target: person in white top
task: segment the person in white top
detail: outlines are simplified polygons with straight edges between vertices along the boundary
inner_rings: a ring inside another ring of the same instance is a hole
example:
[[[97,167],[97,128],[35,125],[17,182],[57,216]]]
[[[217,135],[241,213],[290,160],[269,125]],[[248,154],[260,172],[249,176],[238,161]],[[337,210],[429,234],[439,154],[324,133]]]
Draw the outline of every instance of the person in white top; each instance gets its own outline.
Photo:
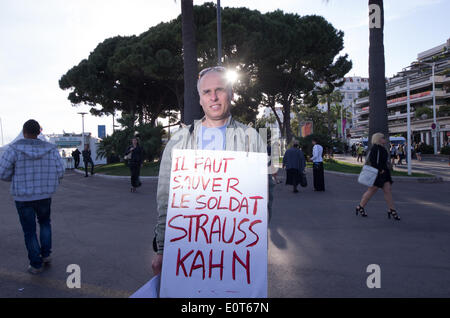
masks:
[[[313,155],[311,159],[313,163],[314,191],[325,191],[324,178],[323,158],[322,156],[323,152],[323,148],[322,146],[318,144],[318,140],[315,138],[312,139],[313,147]]]

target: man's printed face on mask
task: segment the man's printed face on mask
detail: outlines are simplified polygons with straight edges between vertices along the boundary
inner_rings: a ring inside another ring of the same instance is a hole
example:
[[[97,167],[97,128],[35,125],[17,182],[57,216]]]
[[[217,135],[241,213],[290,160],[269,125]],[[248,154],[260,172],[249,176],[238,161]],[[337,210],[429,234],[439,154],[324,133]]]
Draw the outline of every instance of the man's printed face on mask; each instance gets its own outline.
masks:
[[[209,127],[217,127],[225,124],[230,114],[231,102],[231,97],[227,89],[226,80],[221,73],[213,72],[209,72],[202,77],[199,84],[200,103],[206,116],[205,124]]]

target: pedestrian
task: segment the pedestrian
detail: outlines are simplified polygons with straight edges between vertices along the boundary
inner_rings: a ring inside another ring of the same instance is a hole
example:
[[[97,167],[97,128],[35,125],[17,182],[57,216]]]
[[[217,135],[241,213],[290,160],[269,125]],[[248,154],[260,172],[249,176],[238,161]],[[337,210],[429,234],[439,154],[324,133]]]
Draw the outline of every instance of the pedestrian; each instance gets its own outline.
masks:
[[[400,219],[394,205],[391,189],[391,186],[393,182],[391,177],[389,165],[388,153],[384,146],[386,142],[384,135],[381,133],[375,133],[372,137],[372,146],[368,158],[368,163],[374,168],[378,169],[378,174],[374,183],[363,195],[359,204],[356,208],[356,215],[360,214],[360,215],[367,218],[367,214],[364,208],[372,196],[377,192],[378,188],[383,189],[384,194],[384,198],[389,208],[388,215],[389,218],[393,217],[396,221]]]
[[[422,144],[421,142],[417,144],[415,150],[416,156],[419,161],[422,161],[422,155],[421,157],[422,151]]]
[[[286,169],[286,185],[292,185],[294,194],[299,192],[297,188],[298,184],[302,183],[301,179],[305,177],[305,170],[304,172],[306,166],[305,157],[303,153],[299,148],[299,144],[296,142],[294,142],[292,147],[286,151],[283,160],[283,168]]]
[[[415,148],[415,153],[418,161],[421,161],[422,159],[421,154],[421,150],[422,146],[421,148],[422,143],[420,142],[418,143],[416,143]]]
[[[313,138],[312,141],[313,146],[312,155],[311,161],[313,162],[313,167],[314,191],[325,191],[324,176],[323,159],[322,155],[323,151],[323,147],[319,144],[317,138]]]
[[[393,168],[395,165],[395,160],[397,157],[397,147],[396,149],[395,144],[391,143],[390,149],[391,165]]]
[[[139,178],[140,174],[140,170],[143,162],[143,151],[140,145],[137,137],[133,137],[131,146],[129,146],[125,154],[128,159],[128,165],[130,170],[131,178],[131,192],[136,192],[136,188],[142,185]]]
[[[364,149],[363,145],[360,143],[359,143],[356,151],[357,153],[357,162],[361,162],[362,164],[363,159]]]
[[[74,159],[74,163],[75,169],[79,169],[78,168],[80,161],[80,155],[81,153],[77,147],[71,154]]]
[[[28,273],[37,274],[43,271],[43,265],[51,263],[52,241],[51,220],[50,220],[52,196],[63,177],[64,171],[64,164],[56,146],[37,138],[40,133],[40,126],[38,122],[31,119],[23,124],[23,133],[24,139],[20,139],[8,147],[0,159],[0,179],[11,182],[11,193],[14,199],[19,218],[24,234],[25,243],[28,253],[29,264]],[[36,216],[39,224],[40,234],[38,241],[36,233]]]
[[[353,145],[352,143],[351,150],[352,157],[356,157],[356,143],[354,143]]]
[[[91,151],[88,144],[85,144],[84,149],[82,152],[83,159],[84,163],[85,171],[85,177],[88,177],[88,164],[92,165],[91,166],[91,176],[94,175],[94,164],[91,155]]]
[[[170,173],[172,162],[172,149],[198,149],[221,150],[267,153],[267,148],[260,135],[254,129],[235,120],[231,115],[231,103],[233,96],[232,84],[226,79],[226,68],[219,66],[203,69],[199,74],[197,85],[201,105],[205,115],[202,119],[180,129],[174,134],[164,149],[160,167],[157,190],[157,210],[158,216],[155,231],[154,247],[157,253],[153,259],[152,264],[154,275],[160,274],[162,265],[164,246],[166,221],[170,179]],[[272,187],[269,186],[269,207],[271,206],[270,201],[271,196],[270,192]],[[270,184],[271,176],[267,175],[268,179]],[[269,208],[269,218],[272,213]]]
[[[397,164],[400,165],[402,165],[402,161],[404,158],[404,154],[405,152],[404,147],[401,143],[398,147],[398,160]]]

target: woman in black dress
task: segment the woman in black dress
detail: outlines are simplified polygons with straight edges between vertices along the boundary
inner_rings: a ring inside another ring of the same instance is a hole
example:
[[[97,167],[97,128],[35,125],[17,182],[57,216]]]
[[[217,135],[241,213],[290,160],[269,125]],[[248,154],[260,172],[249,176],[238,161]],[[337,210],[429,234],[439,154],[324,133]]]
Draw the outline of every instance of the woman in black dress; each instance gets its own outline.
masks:
[[[141,183],[139,179],[140,171],[141,166],[143,161],[143,153],[142,149],[139,144],[137,137],[132,138],[132,144],[127,150],[125,154],[125,158],[130,159],[128,164],[130,169],[131,175],[131,192],[136,192],[136,188],[141,186]]]
[[[389,209],[388,214],[388,218],[392,217],[396,220],[401,220],[396,211],[392,197],[391,186],[393,182],[391,176],[389,165],[388,166],[389,158],[388,153],[384,146],[386,142],[383,133],[375,133],[372,137],[372,148],[370,151],[369,157],[370,165],[378,170],[378,174],[373,186],[369,187],[367,191],[363,195],[359,205],[356,208],[356,215],[360,214],[362,216],[366,217],[367,215],[364,208],[372,196],[377,192],[378,188],[383,189],[385,199]]]

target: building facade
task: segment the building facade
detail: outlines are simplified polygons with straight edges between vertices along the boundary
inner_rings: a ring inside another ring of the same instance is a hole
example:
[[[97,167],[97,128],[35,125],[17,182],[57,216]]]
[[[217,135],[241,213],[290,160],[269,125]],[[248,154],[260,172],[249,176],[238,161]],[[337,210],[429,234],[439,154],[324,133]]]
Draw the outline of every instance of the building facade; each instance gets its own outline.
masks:
[[[413,142],[423,142],[429,145],[433,145],[434,134],[437,135],[438,148],[442,147],[448,140],[450,133],[450,114],[448,110],[450,106],[450,39],[443,44],[418,54],[417,61],[412,62],[410,66],[406,68],[387,81],[386,87],[389,134],[407,136],[407,78],[409,78],[409,90],[410,114],[412,137]],[[354,124],[351,130],[352,138],[367,137],[369,128],[369,96],[355,100]],[[435,97],[435,108],[437,127],[433,131],[432,126],[434,121],[433,114],[433,93]]]
[[[58,148],[60,154],[65,160],[70,162],[71,156],[71,152],[77,148],[78,148],[81,153],[83,150],[82,144],[83,144],[82,134],[66,133],[62,134],[50,134],[45,136],[49,142],[55,144]],[[106,164],[106,158],[97,158],[97,152],[98,146],[101,140],[101,139],[92,136],[90,132],[85,132],[84,135],[85,140],[84,143],[90,145],[91,155],[92,159],[95,165],[102,164]],[[68,167],[71,165],[67,162],[66,165]]]

